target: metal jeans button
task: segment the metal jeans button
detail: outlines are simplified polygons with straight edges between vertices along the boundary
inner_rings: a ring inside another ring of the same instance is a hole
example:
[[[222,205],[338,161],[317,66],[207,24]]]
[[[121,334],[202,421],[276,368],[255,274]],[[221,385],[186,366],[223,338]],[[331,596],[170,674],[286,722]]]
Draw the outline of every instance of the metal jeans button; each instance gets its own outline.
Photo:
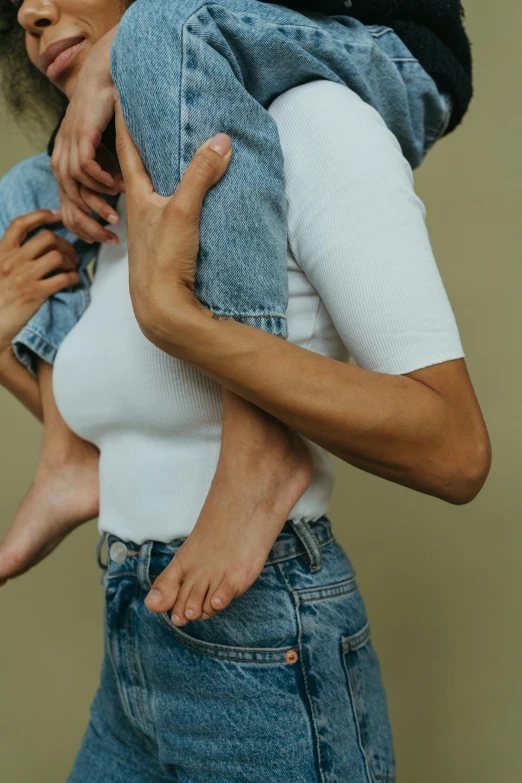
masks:
[[[127,557],[128,553],[127,547],[123,542],[119,541],[114,541],[111,545],[109,549],[109,555],[112,560],[117,563],[121,563],[125,561]]]

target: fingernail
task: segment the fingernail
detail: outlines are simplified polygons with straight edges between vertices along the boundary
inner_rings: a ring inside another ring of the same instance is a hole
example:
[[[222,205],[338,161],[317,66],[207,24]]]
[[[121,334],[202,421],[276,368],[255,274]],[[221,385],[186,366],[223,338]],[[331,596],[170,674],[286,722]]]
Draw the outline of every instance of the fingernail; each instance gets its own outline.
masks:
[[[52,214],[59,215],[61,214],[61,210],[59,209],[53,209],[51,210]]]
[[[147,603],[153,604],[157,604],[161,602],[162,600],[162,595],[158,590],[154,589],[152,589],[148,594],[146,598]]]
[[[173,621],[176,623],[180,622],[180,619],[178,615],[174,614],[172,616]]]
[[[117,245],[119,242],[120,241],[116,238],[111,237],[106,240],[107,243],[113,245]]]
[[[213,597],[212,600],[213,605],[216,606],[221,606],[222,604],[222,600],[218,597]]]
[[[232,141],[228,135],[223,133],[218,133],[211,141],[210,148],[217,152],[222,156],[225,156],[229,151],[232,145]]]
[[[119,222],[119,216],[115,214],[110,214],[107,219],[111,224],[115,224]]]

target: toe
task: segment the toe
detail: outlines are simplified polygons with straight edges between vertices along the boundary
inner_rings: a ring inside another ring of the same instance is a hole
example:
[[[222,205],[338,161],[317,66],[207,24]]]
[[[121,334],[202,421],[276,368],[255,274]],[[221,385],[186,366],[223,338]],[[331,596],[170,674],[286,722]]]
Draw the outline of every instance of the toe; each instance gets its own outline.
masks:
[[[216,610],[211,603],[211,599],[214,594],[223,580],[223,574],[221,574],[211,581],[211,582],[203,602],[202,611],[202,618],[204,614],[207,616],[203,619],[208,619],[216,614]]]
[[[239,586],[236,581],[232,578],[225,576],[223,580],[216,590],[211,596],[211,602],[210,600],[211,607],[218,611],[225,609],[239,592]]]
[[[177,626],[182,626],[187,624],[191,618],[186,617],[185,610],[187,600],[194,586],[194,582],[187,577],[186,577],[181,588],[180,589],[175,603],[172,610],[171,617],[173,623]]]
[[[195,583],[189,596],[188,597],[185,608],[185,616],[190,620],[198,619],[202,615],[203,605],[209,586],[209,578],[200,578]]]
[[[175,556],[172,561],[154,582],[145,600],[145,604],[150,611],[157,612],[163,612],[167,611],[173,607],[177,599],[180,588],[183,583],[184,576],[183,571],[177,561]]]

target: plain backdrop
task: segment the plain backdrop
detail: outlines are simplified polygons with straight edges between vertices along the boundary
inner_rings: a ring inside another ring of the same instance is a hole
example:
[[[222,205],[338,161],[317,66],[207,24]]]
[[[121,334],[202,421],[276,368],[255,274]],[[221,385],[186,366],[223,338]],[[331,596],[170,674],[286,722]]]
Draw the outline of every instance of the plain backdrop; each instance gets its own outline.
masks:
[[[520,743],[522,720],[521,440],[521,400],[522,280],[520,256],[522,166],[519,145],[522,138],[520,34],[522,7],[509,0],[467,2],[467,28],[473,43],[476,96],[461,128],[436,145],[416,175],[416,186],[427,207],[428,223],[436,257],[459,324],[467,364],[491,434],[494,464],[484,489],[473,502],[459,508],[385,481],[336,461],[338,477],[331,513],[334,531],[354,563],[367,608],[387,690],[396,747],[399,783],[492,783],[518,783],[522,778]],[[45,563],[0,590],[0,778],[7,783],[58,783],[66,779],[88,721],[88,708],[97,686],[102,655],[102,590],[95,561],[96,521],[75,532]],[[5,532],[35,472],[41,439],[41,425],[4,390],[0,388],[0,536]],[[30,145],[2,111],[0,133],[0,175],[18,161],[44,148],[43,135]]]

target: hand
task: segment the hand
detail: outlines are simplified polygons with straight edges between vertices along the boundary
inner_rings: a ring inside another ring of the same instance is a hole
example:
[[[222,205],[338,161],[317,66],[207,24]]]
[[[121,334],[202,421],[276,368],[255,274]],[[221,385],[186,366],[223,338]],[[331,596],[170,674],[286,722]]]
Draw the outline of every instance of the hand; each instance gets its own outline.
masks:
[[[126,187],[129,260],[129,275],[130,293],[136,318],[145,336],[161,348],[165,339],[173,335],[173,315],[178,319],[196,312],[212,315],[210,311],[203,307],[194,295],[194,278],[199,246],[199,223],[203,201],[209,189],[219,181],[226,171],[232,156],[231,138],[222,132],[203,144],[197,151],[188,166],[175,193],[169,197],[162,197],[155,192],[138,151],[127,129],[118,99],[116,106],[117,152]]]
[[[61,219],[59,211],[38,210],[14,219],[0,241],[0,354],[9,349],[11,341],[50,296],[66,287],[74,285],[79,282],[79,276],[76,270],[78,259],[74,247],[63,238],[56,235],[50,229],[42,231],[25,243],[28,233],[47,224],[59,223]],[[65,270],[51,277],[46,276],[59,269]]]
[[[112,239],[117,243],[117,236],[88,216],[92,209],[106,220],[115,224],[119,221],[119,216],[99,194],[104,193],[114,195],[124,189],[122,177],[107,149],[100,144],[103,133],[114,113],[116,90],[112,81],[110,69],[110,53],[116,26],[95,45],[83,64],[74,87],[74,91],[55,141],[51,162],[52,169],[58,184],[63,224],[78,237],[88,242],[108,242]]]

